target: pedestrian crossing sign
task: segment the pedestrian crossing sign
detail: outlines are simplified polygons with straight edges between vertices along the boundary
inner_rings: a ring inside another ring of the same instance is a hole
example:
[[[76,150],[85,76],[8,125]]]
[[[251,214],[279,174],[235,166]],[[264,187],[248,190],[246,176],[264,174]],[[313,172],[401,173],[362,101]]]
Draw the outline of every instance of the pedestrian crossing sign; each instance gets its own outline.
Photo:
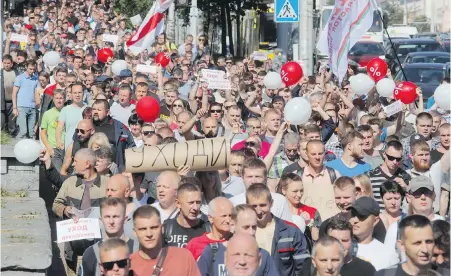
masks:
[[[278,23],[288,23],[299,22],[299,6],[300,0],[275,0],[275,22]]]

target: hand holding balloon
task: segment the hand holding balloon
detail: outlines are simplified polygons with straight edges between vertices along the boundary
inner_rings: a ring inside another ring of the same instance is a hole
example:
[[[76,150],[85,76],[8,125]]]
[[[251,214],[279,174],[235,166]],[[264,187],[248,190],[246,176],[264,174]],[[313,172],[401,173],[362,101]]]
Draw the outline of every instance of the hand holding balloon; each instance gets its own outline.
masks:
[[[24,164],[28,164],[34,162],[40,155],[41,150],[41,146],[38,141],[31,139],[21,139],[14,147],[14,154],[17,160],[20,162]]]
[[[401,102],[405,104],[409,104],[413,103],[416,99],[417,98],[417,94],[416,90],[417,86],[413,83],[408,81],[404,81],[404,82],[398,84],[395,89],[394,92],[394,97],[396,100],[400,100]]]

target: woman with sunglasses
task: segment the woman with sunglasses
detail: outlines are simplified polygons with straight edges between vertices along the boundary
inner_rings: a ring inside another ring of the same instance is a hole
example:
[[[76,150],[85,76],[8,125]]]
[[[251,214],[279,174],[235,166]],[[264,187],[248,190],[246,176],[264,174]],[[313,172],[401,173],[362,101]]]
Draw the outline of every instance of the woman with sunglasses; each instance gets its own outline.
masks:
[[[186,111],[186,108],[184,102],[180,99],[178,99],[174,101],[171,107],[170,113],[170,125],[169,127],[173,130],[179,129],[178,128],[177,119],[177,115],[184,111]]]
[[[202,57],[205,54],[209,54],[210,52],[210,50],[208,46],[208,41],[205,35],[200,35],[198,39],[198,42],[196,46],[195,47],[197,51],[197,55],[198,57]]]
[[[381,212],[379,216],[384,225],[387,230],[391,224],[396,223],[406,216],[406,214],[403,214],[401,210],[401,205],[405,195],[404,191],[400,185],[394,181],[389,180],[382,183],[380,187],[380,192],[384,206],[384,208]]]

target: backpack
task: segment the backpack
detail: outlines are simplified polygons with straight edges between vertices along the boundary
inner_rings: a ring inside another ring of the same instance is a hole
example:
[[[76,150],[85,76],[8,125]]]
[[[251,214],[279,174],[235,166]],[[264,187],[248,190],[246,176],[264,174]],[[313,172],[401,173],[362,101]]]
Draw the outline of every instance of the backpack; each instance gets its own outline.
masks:
[[[328,171],[331,183],[333,184],[337,178],[336,174],[334,169],[329,167],[325,166],[326,170]],[[300,168],[300,169],[296,171],[297,174],[302,177],[302,176],[304,172],[304,168]]]

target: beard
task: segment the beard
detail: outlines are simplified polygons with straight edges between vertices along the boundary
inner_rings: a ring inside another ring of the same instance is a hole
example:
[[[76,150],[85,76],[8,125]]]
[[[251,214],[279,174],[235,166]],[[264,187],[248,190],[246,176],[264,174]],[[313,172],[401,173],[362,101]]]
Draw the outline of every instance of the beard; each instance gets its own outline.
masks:
[[[359,160],[363,158],[363,154],[362,156],[361,154],[356,152],[352,152],[351,155],[353,158],[358,159],[359,159]]]
[[[207,138],[213,138],[217,137],[217,132],[215,133],[212,132],[214,131],[210,131],[206,133],[205,136]]]
[[[413,160],[413,164],[415,169],[420,172],[425,172],[429,170],[430,168],[430,164],[428,163],[420,162],[422,161]]]

